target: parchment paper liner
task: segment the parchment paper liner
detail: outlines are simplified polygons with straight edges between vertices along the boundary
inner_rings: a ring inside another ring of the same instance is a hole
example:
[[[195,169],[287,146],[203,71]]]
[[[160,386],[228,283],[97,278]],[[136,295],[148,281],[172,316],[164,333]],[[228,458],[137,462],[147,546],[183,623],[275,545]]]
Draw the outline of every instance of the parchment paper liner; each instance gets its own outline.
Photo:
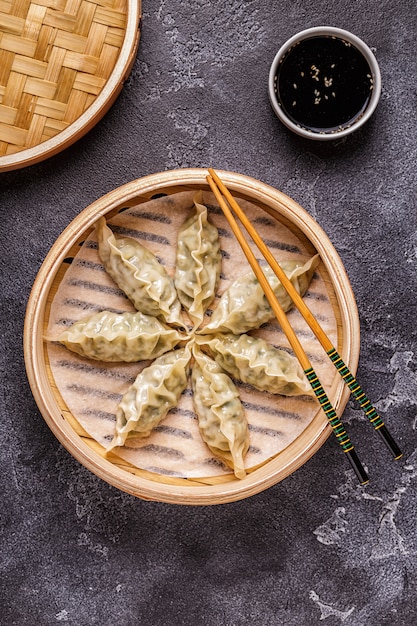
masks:
[[[108,364],[79,357],[60,345],[48,342],[47,350],[52,372],[59,391],[74,416],[95,440],[106,447],[113,436],[117,404],[137,375],[150,361],[131,364]],[[229,469],[216,459],[201,439],[193,406],[191,388],[189,384],[178,404],[147,439],[116,450],[117,454],[137,467],[161,474],[189,478],[199,478],[230,473]],[[95,236],[92,232],[83,243],[60,284],[52,303],[47,334],[55,338],[67,325],[102,309],[120,311],[134,310],[133,306],[104,270],[98,255]],[[288,446],[308,425],[318,410],[318,403],[311,397],[286,398],[258,391],[247,385],[239,384],[240,397],[245,407],[250,429],[250,447],[245,463],[248,470],[260,465]],[[156,254],[172,276],[174,271],[177,235],[179,227],[192,210],[194,193],[188,191],[158,198],[123,211],[109,221],[120,235],[134,237]],[[312,256],[294,233],[250,202],[239,200],[240,204],[279,260],[297,259],[306,260]],[[209,209],[209,218],[219,229],[222,252],[222,274],[217,297],[211,308],[215,308],[218,298],[233,280],[250,269],[245,258],[212,194],[204,191],[203,200]],[[336,372],[298,311],[294,310],[287,314],[324,386],[330,390]],[[337,325],[325,283],[318,268],[306,296],[309,307],[333,343],[337,346]],[[273,320],[263,328],[253,332],[279,347],[291,350],[277,322]]]

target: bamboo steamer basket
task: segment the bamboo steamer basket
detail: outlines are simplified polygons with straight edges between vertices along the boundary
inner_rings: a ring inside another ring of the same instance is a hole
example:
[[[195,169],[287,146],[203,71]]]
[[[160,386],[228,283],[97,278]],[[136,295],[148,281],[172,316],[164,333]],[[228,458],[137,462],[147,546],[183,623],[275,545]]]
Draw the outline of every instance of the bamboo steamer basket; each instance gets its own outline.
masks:
[[[51,302],[68,266],[64,262],[78,247],[79,242],[91,231],[94,223],[101,215],[109,218],[122,209],[145,202],[160,194],[168,195],[187,190],[208,189],[205,177],[208,171],[201,169],[181,169],[150,175],[119,187],[96,201],[80,213],[58,238],[46,258],[37,276],[29,299],[25,321],[24,348],[28,379],[36,402],[47,424],[64,447],[81,463],[98,476],[119,489],[142,499],[189,505],[208,505],[232,502],[259,493],[287,477],[314,455],[331,433],[331,426],[318,404],[314,418],[294,441],[274,457],[252,471],[242,480],[235,479],[233,475],[196,479],[179,478],[156,474],[135,467],[112,454],[106,456],[104,448],[88,435],[68,409],[56,385],[50,369],[44,339]],[[224,171],[218,173],[236,198],[245,199],[266,210],[268,214],[295,233],[312,254],[319,253],[321,258],[320,271],[325,280],[333,313],[337,320],[337,349],[352,372],[356,372],[359,356],[359,321],[355,299],[341,259],[325,233],[310,215],[293,200],[278,190],[247,176]],[[333,386],[326,391],[337,412],[341,416],[350,393],[339,376],[335,376]],[[340,464],[346,462],[340,452]]]
[[[21,168],[42,161],[69,146],[90,130],[105,114],[118,96],[134,62],[140,38],[141,0],[40,0],[32,1],[6,0],[0,3],[0,172]]]

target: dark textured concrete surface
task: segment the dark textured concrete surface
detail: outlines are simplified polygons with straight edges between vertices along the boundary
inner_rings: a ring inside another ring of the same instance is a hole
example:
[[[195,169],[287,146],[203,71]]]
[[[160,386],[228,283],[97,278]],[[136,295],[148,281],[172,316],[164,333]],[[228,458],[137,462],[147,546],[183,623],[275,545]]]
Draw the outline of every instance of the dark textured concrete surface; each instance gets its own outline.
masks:
[[[351,2],[316,0],[250,0],[143,0],[143,36],[135,65],[119,99],[101,122],[77,144],[52,159],[32,167],[0,175],[1,231],[1,507],[0,623],[7,626],[102,625],[310,626],[411,626],[417,623],[417,529],[416,525],[417,285],[417,56],[415,50],[417,19],[414,0],[357,0]],[[250,499],[218,507],[181,507],[141,501],[106,484],[72,458],[49,431],[33,400],[25,374],[22,344],[23,321],[30,290],[42,261],[59,234],[82,209],[109,190],[141,176],[170,168],[209,166],[244,173],[279,188],[303,205],[325,230],[343,259],[357,299],[362,330],[359,378],[403,448],[405,456],[396,464],[370,429],[357,405],[350,401],[343,415],[372,478],[368,487],[361,489],[332,437],[310,461],[285,481]],[[289,36],[307,27],[324,24],[347,28],[373,47],[382,71],[383,89],[380,104],[371,121],[354,136],[331,145],[304,141],[290,134],[274,116],[267,97],[267,70],[278,48]]]

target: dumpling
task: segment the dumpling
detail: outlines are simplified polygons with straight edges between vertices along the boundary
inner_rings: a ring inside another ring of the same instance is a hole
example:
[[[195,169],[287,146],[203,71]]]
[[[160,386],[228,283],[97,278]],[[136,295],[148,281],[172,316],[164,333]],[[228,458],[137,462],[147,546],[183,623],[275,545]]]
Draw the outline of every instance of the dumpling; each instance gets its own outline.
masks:
[[[192,370],[193,401],[199,422],[199,427],[202,438],[214,455],[224,461],[234,472],[236,477],[240,479],[245,477],[244,459],[249,446],[249,432],[247,420],[236,387],[231,379],[220,367],[216,362],[202,352],[196,344],[193,349],[195,360]]]
[[[251,385],[259,390],[287,396],[315,395],[297,359],[292,355],[275,347],[259,337],[255,337],[245,334],[240,335],[228,334],[217,334],[212,337],[200,336],[199,342],[204,343],[203,349],[208,348],[210,353],[219,365],[235,379]]]
[[[124,292],[132,302],[137,310],[145,314],[161,318],[168,323],[183,327],[184,325],[180,311],[181,306],[175,288],[174,283],[153,253],[134,239],[115,237],[111,230],[106,224],[106,220],[103,216],[96,224],[96,231],[98,242],[98,252],[107,272]]]
[[[62,344],[72,351],[84,357],[109,362],[133,362],[157,357],[168,351],[172,350],[180,341],[186,338],[175,329],[167,326],[155,317],[146,315],[140,312],[115,313],[107,311],[103,311],[87,317],[76,322],[53,340]]]
[[[207,209],[202,203],[202,192],[199,192],[194,199],[195,212],[181,225],[178,236],[176,262],[176,271],[174,281],[180,302],[188,312],[193,323],[197,325],[202,321],[207,308],[214,298],[220,275],[221,261],[219,234],[217,228],[208,221],[207,214]]]
[[[186,346],[185,348],[174,350],[159,357],[148,367],[143,369],[121,400],[116,413],[116,429],[114,437],[107,451],[119,446],[123,446],[127,439],[148,437],[151,432],[177,403],[187,384],[191,354],[190,348]]]
[[[259,327],[270,320],[274,315],[269,303],[255,274],[251,271],[232,283],[221,297],[209,323],[198,332],[202,334],[216,332],[240,334]],[[281,262],[280,265],[291,282],[301,296],[306,292],[319,261],[320,256],[316,255],[305,263],[294,261]],[[288,311],[292,306],[291,299],[271,268],[267,266],[262,268],[267,279],[270,284],[284,311]]]

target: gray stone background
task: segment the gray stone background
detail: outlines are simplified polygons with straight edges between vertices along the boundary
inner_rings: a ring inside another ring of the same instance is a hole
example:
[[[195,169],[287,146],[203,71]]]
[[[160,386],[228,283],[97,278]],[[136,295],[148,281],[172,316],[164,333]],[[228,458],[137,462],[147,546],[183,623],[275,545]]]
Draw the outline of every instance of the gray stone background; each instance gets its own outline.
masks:
[[[416,370],[417,160],[417,22],[415,0],[335,0],[251,0],[144,0],[142,41],[134,68],[117,102],[101,122],[77,144],[49,160],[26,169],[0,175],[1,229],[1,484],[1,534],[0,621],[2,625],[49,626],[60,622],[76,626],[102,625],[311,626],[396,626],[417,624],[416,432]],[[343,415],[372,478],[368,487],[361,489],[332,437],[305,466],[281,483],[250,499],[222,506],[194,508],[141,501],[106,484],[72,458],[49,431],[31,395],[25,373],[22,346],[23,321],[29,292],[43,259],[62,230],[92,201],[122,184],[144,175],[173,168],[209,166],[244,173],[282,190],[304,206],[328,234],[342,258],[357,298],[361,324],[361,354],[358,376],[405,452],[402,460],[394,462],[353,401]],[[383,89],[380,104],[371,121],[352,137],[328,146],[306,141],[291,135],[276,119],[269,104],[266,87],[270,63],[281,43],[300,30],[314,25],[331,25],[349,29],[373,47],[382,71]]]

